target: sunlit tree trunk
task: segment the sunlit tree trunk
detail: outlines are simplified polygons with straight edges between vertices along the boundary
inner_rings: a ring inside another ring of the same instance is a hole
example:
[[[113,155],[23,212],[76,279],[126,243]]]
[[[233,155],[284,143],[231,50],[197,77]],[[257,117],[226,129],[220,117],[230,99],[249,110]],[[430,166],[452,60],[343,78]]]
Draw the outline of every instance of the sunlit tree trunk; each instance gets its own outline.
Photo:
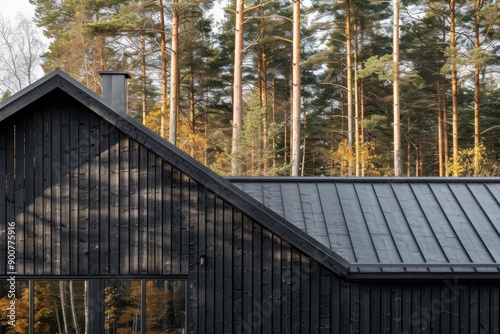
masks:
[[[360,139],[361,141],[360,124],[360,119],[359,96],[358,68],[358,30],[357,23],[354,23],[354,37],[353,35],[354,43],[354,50],[353,54],[354,62],[353,70],[354,74],[354,102],[355,124],[355,131],[354,129],[355,137],[355,175],[360,177],[361,173],[361,165],[362,157]]]
[[[65,333],[69,333],[68,331],[68,327],[66,311],[65,293],[64,282],[60,280],[59,285],[60,294],[61,308],[63,321],[64,329]]]
[[[455,17],[456,13],[455,4],[455,0],[450,0],[449,4],[450,12],[450,38],[451,60],[451,74],[452,96],[452,117],[453,159],[453,172],[454,176],[459,176],[457,167],[459,163],[458,119],[458,78],[457,67],[456,60],[457,62],[456,41],[456,23]]]
[[[352,37],[351,28],[351,19],[350,0],[345,0],[346,8],[346,25],[345,29],[346,35],[346,56],[347,64],[346,68],[347,76],[347,118],[348,126],[347,124],[348,132],[348,146],[351,153],[353,149],[353,108],[352,101],[353,103],[352,71],[352,52],[351,41]],[[352,164],[351,159],[349,159],[348,176],[352,176]]]
[[[292,62],[293,69],[292,70],[292,89],[293,93],[292,100],[292,144],[291,142],[292,150],[291,161],[292,167],[291,176],[299,176],[300,150],[300,136],[301,92],[301,75],[300,52],[300,0],[293,0],[293,34],[292,32],[293,39]]]
[[[70,304],[72,315],[73,322],[74,326],[75,334],[79,334],[80,332],[78,324],[77,316],[76,311],[74,298],[73,281],[69,281],[69,290]]]
[[[393,23],[393,73],[394,77],[393,84],[393,122],[394,130],[393,134],[394,154],[394,175],[397,177],[401,176],[402,171],[401,156],[401,126],[400,122],[401,116],[400,107],[399,70],[400,72],[399,55],[399,0],[393,0],[393,10],[394,14]]]
[[[170,85],[170,114],[169,137],[169,141],[174,145],[176,145],[177,133],[177,120],[179,104],[180,87],[179,82],[180,79],[179,72],[179,16],[178,2],[177,0],[172,3],[172,16],[171,39],[171,62]]]
[[[481,68],[480,64],[478,60],[476,60],[474,70],[474,144],[475,148],[474,153],[474,174],[476,177],[479,173],[479,158],[480,136],[480,96],[481,92],[480,85],[480,74]],[[477,52],[481,46],[480,37],[480,33],[479,29],[480,25],[480,12],[482,7],[484,3],[484,0],[475,0],[475,17],[474,28],[475,32],[474,41],[474,45]]]
[[[146,68],[147,64],[146,59],[146,38],[148,38],[144,35],[141,39],[141,72],[142,78],[141,82],[142,112],[142,123],[146,125],[147,109],[147,80],[146,73],[147,75]]]
[[[242,99],[242,75],[243,53],[243,26],[244,4],[244,0],[237,0],[236,3],[235,44],[234,58],[233,99],[233,113],[232,136],[232,145],[231,170],[233,176],[238,176],[241,170],[240,151],[240,140],[242,128],[242,114],[243,110]]]
[[[165,138],[165,118],[166,112],[167,90],[167,68],[166,47],[165,24],[163,0],[158,0],[160,19],[160,44],[161,66],[161,101],[160,112],[161,110],[160,119],[160,135]]]

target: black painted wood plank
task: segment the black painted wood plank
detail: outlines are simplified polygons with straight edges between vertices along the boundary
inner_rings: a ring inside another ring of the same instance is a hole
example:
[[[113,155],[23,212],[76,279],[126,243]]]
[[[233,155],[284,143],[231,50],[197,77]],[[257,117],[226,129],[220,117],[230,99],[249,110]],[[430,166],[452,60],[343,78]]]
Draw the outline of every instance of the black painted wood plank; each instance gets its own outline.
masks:
[[[120,218],[121,214],[120,207],[120,192],[121,188],[120,165],[120,154],[121,150],[120,145],[120,133],[118,130],[110,129],[109,136],[109,225],[109,273],[112,275],[118,275],[120,272]]]
[[[216,333],[215,328],[215,299],[216,295],[215,288],[215,273],[217,268],[216,265],[217,262],[215,244],[216,232],[215,228],[216,224],[215,207],[215,195],[211,192],[207,190],[206,197],[206,256],[207,260],[206,269],[206,311],[205,315],[206,322],[205,333]]]
[[[233,255],[233,233],[234,235],[233,226],[234,215],[233,209],[231,206],[224,202],[223,207],[223,262],[223,299],[224,307],[223,314],[224,332],[229,333],[233,333]]]
[[[78,200],[78,241],[79,245],[78,252],[78,267],[80,275],[89,275],[89,194],[90,178],[89,174],[90,170],[90,132],[89,115],[86,111],[80,110],[79,114],[79,161]]]
[[[35,133],[33,115],[30,114],[26,116],[25,138],[26,142],[25,147],[25,179],[25,200],[27,205],[33,208],[35,203],[34,192],[34,160],[35,154],[34,150],[36,146],[35,143]],[[25,211],[25,241],[24,250],[25,254],[24,259],[24,275],[34,275],[35,245],[35,213],[33,209]],[[2,193],[6,196],[0,185],[0,211],[1,213],[2,199]],[[2,175],[5,175],[0,167],[0,182],[2,182]],[[0,153],[0,165],[1,166],[3,163],[2,157]],[[66,254],[66,259],[69,252],[69,246],[67,250],[64,254]],[[64,216],[69,218],[69,212]],[[0,212],[0,219],[4,218]],[[2,150],[1,145],[0,146],[0,152]]]
[[[391,286],[384,284],[380,285],[381,295],[381,327],[380,332],[383,333],[387,333],[387,334],[391,333],[391,322],[392,318],[391,313],[391,305],[392,307],[391,298]]]
[[[339,307],[340,311],[339,313],[340,317],[339,332],[342,333],[348,333],[350,330],[350,315],[351,317],[350,311],[351,305],[350,296],[350,292],[351,285],[350,283],[340,279],[339,282],[340,296],[339,301]]]
[[[129,144],[129,222],[129,262],[128,260],[129,269],[128,274],[133,275],[138,275],[140,271],[139,265],[141,260],[143,260],[142,253],[142,248],[140,244],[140,234],[142,237],[142,224],[143,222],[138,219],[142,219],[142,208],[145,204],[143,200],[143,197],[147,190],[147,176],[143,148],[135,141],[130,139]]]
[[[341,332],[341,306],[340,308],[341,300],[340,290],[341,291],[340,279],[333,274],[331,277],[331,315],[332,331]]]
[[[253,284],[253,223],[249,217],[245,215],[242,217],[243,221],[242,267],[243,272],[242,277],[242,303],[243,329],[245,333],[250,333],[252,328],[252,312],[253,292],[252,288]]]
[[[243,306],[243,217],[240,211],[234,210],[234,223],[233,230],[234,228],[233,245],[233,292],[233,321],[234,325],[233,330],[234,333],[243,333],[243,316],[242,312]]]
[[[110,132],[114,130],[107,126],[102,119],[99,122],[99,138],[98,136],[99,154],[99,179],[97,185],[99,187],[98,192],[98,211],[99,223],[98,227],[99,231],[99,247],[98,251],[99,259],[99,274],[106,275],[110,274],[110,265],[111,237],[110,233],[112,220],[110,216],[113,209],[111,209],[112,196],[111,191],[112,188],[110,183],[112,178],[113,171],[111,167],[113,156],[111,151],[112,147],[110,144]]]
[[[125,275],[130,274],[130,267],[129,263],[130,257],[130,208],[130,146],[129,137],[121,132],[119,138],[120,152],[120,162],[119,173],[120,177],[119,198],[120,215],[119,228],[119,248],[120,270],[120,274]]]
[[[445,286],[443,289],[446,293],[447,298],[444,299],[449,306],[450,314],[450,333],[458,333],[460,330],[460,292],[457,288],[457,281],[452,282],[445,280]]]
[[[310,281],[309,286],[309,290],[310,298],[309,296],[310,304],[310,333],[319,333],[320,329],[320,317],[321,313],[320,304],[320,268],[317,262],[314,260],[309,259],[310,263],[309,274],[309,279]]]
[[[279,332],[281,329],[281,319],[282,293],[282,285],[283,287],[281,271],[282,255],[282,241],[277,235],[273,234],[272,237],[272,262],[272,306],[273,310],[272,315],[273,316],[272,323],[272,332],[275,333]]]
[[[409,320],[411,328],[411,333],[416,332],[420,333],[422,330],[422,314],[421,293],[420,284],[411,284],[411,311]]]
[[[323,334],[331,333],[333,330],[331,327],[331,318],[330,320],[331,312],[331,277],[332,273],[327,269],[321,265],[320,274],[320,333]]]
[[[479,310],[480,310],[479,303],[479,288],[477,284],[474,283],[470,285],[469,292],[469,331],[472,333],[479,333],[479,315],[480,317]]]
[[[261,306],[262,310],[262,333],[267,334],[272,332],[272,313],[273,309],[272,300],[272,273],[273,269],[272,267],[273,263],[272,240],[273,237],[271,232],[266,229],[262,229],[262,275],[261,280],[262,288],[261,292],[262,298]]]
[[[371,326],[370,317],[370,283],[359,283],[359,321],[360,325],[359,328],[361,333],[370,333]],[[355,283],[351,284],[354,285]]]
[[[60,187],[61,205],[60,214],[61,252],[60,275],[70,275],[70,265],[71,243],[70,236],[71,216],[70,199],[71,195],[70,190],[70,182],[71,168],[76,166],[75,160],[72,157],[70,147],[71,142],[70,135],[70,116],[69,116],[71,108],[66,111],[61,111],[60,116],[60,135],[59,140],[61,141],[60,172]],[[32,182],[32,176],[30,172],[28,177],[27,182]],[[30,162],[26,163],[32,164],[29,158]]]
[[[163,214],[163,239],[162,237],[163,245],[163,272],[166,276],[172,274],[172,244],[173,240],[172,227],[172,180],[172,167],[167,162],[163,162],[162,173],[162,179],[164,180],[162,193],[163,193],[163,206],[162,210]]]
[[[163,193],[162,189],[163,181],[163,164],[162,159],[157,156],[155,158],[155,195],[153,199],[155,204],[155,215],[154,219],[155,229],[155,239],[154,243],[155,247],[154,253],[155,259],[155,266],[154,273],[158,275],[162,274],[163,264],[163,238],[162,240],[163,232]]]
[[[181,196],[180,223],[180,264],[179,273],[185,275],[189,274],[189,240],[190,212],[190,178],[186,174],[182,173],[181,184]]]
[[[7,217],[7,194],[6,183],[7,177],[6,173],[7,167],[7,124],[0,124],[0,221],[8,222]],[[5,275],[7,271],[7,228],[0,228],[0,275]]]
[[[355,282],[350,285],[350,308],[351,317],[350,322],[351,326],[350,329],[351,333],[360,333],[360,315],[362,311],[360,301],[360,294],[359,283]]]
[[[101,161],[100,156],[101,152],[100,141],[100,130],[99,119],[92,114],[89,121],[90,130],[89,165],[89,233],[89,271],[91,275],[101,274],[100,267],[100,223],[99,216],[101,203],[100,202],[100,171]]]
[[[401,312],[402,332],[405,333],[411,333],[412,325],[412,290],[410,285],[405,284],[401,286],[402,292],[402,308]]]
[[[14,197],[15,203],[16,239],[15,237],[16,244],[15,248],[16,252],[16,271],[18,275],[24,274],[25,244],[26,237],[25,232],[26,225],[25,222],[25,169],[26,154],[25,149],[25,124],[24,120],[19,120],[16,125],[15,134],[15,148],[16,152],[15,159],[15,172]]]
[[[79,275],[78,251],[79,247],[78,227],[79,211],[79,181],[80,165],[79,132],[78,107],[75,105],[70,105],[69,136],[70,141],[69,144],[70,156],[72,163],[72,167],[70,171],[70,183],[69,187],[70,191],[70,229],[69,233],[70,237],[70,245],[69,266],[71,275]],[[36,187],[35,185],[35,197],[38,197]],[[34,176],[38,179],[38,173]]]
[[[261,333],[261,328],[263,315],[262,308],[262,264],[262,245],[263,239],[262,232],[263,234],[262,227],[258,224],[253,221],[253,234],[252,238],[253,244],[252,246],[253,250],[253,261],[252,286],[253,295],[252,308],[252,316],[251,316],[253,332],[251,333]]]
[[[199,301],[200,297],[200,277],[199,272],[202,267],[199,262],[200,249],[199,236],[200,223],[199,216],[199,191],[197,183],[195,181],[189,180],[189,248],[190,246],[189,255],[190,289],[189,297],[191,310],[187,316],[188,318],[189,330],[192,332],[198,332],[199,315],[198,310],[200,307]]]
[[[500,332],[500,286],[496,284],[492,284],[490,288],[490,299],[489,308],[490,312],[489,316],[490,320],[489,325],[491,325],[487,329],[493,332]]]
[[[291,278],[292,282],[291,291],[291,333],[301,333],[301,290],[302,286],[301,275],[301,253],[295,248],[291,248]]]
[[[308,256],[301,252],[300,257],[300,294],[298,294],[300,299],[300,327],[302,333],[311,332],[311,302],[310,298],[311,294],[311,260]]]
[[[421,333],[430,333],[431,323],[432,319],[431,314],[431,289],[429,285],[424,283],[420,285],[420,289],[421,311],[421,330],[420,328]]]
[[[143,241],[147,242],[147,254],[146,263],[142,269],[142,273],[151,274],[156,274],[157,263],[156,256],[156,241],[162,241],[157,239],[158,234],[157,229],[162,227],[157,222],[156,211],[157,213],[156,204],[156,186],[160,180],[156,180],[158,170],[157,165],[156,155],[148,150],[147,156],[148,158],[148,165],[147,169],[148,177],[147,206],[148,210],[146,211],[147,227]]]
[[[370,312],[371,332],[380,332],[381,330],[382,303],[381,302],[381,287],[379,283],[375,283],[371,285],[370,294]]]
[[[490,315],[490,295],[491,297],[490,285],[486,284],[480,284],[479,287],[479,300],[478,304],[479,308],[479,324],[478,333],[490,333],[490,323],[491,322]]]
[[[436,323],[435,329],[441,333],[445,334],[450,333],[450,328],[451,302],[450,304],[451,298],[450,291],[447,286],[440,285],[436,285],[437,292],[433,292],[433,308],[438,308],[440,312],[440,316],[439,323],[440,324]],[[434,294],[436,294],[436,297],[439,302],[437,305],[435,305]]]
[[[181,219],[182,221],[181,212],[181,186],[182,188],[181,180],[182,176],[178,169],[172,168],[171,199],[172,205],[171,209],[172,221],[172,232],[171,236],[172,240],[172,259],[171,257],[172,265],[172,274],[181,274],[181,265],[180,261],[181,257]]]
[[[459,297],[460,301],[459,315],[460,323],[460,331],[464,333],[468,333],[471,331],[470,322],[471,313],[469,311],[471,305],[470,304],[470,298],[469,294],[470,292],[470,288],[471,287],[467,286],[462,290],[461,289]]]
[[[6,222],[11,223],[17,224],[15,213],[15,182],[14,184],[15,176],[15,146],[14,144],[15,130],[14,126],[11,126],[6,129],[6,166],[5,170],[6,180],[5,198],[6,204]],[[8,257],[9,253],[9,245],[11,250],[15,249],[15,245],[9,243],[8,234],[6,234],[4,244],[7,250],[4,254],[4,259]],[[17,271],[17,263],[15,268],[9,266],[7,261],[6,269],[5,267],[6,273],[15,272]],[[17,232],[17,225],[15,231]],[[16,240],[17,242],[17,235]]]
[[[149,258],[148,248],[149,238],[148,234],[149,224],[149,213],[150,209],[155,209],[149,207],[148,195],[150,190],[149,185],[149,179],[154,177],[154,171],[149,170],[148,156],[148,152],[146,148],[134,141],[134,150],[137,143],[137,163],[136,168],[131,168],[131,171],[137,172],[137,186],[136,191],[137,197],[131,200],[131,207],[134,207],[133,212],[137,215],[137,219],[131,218],[131,234],[135,235],[131,239],[132,248],[137,256],[133,263],[134,271],[137,270],[138,274],[148,274],[148,262],[154,260]],[[131,155],[134,156],[135,152]]]
[[[281,265],[282,285],[282,289],[281,316],[282,320],[281,324],[281,328],[283,333],[287,333],[291,332],[291,293],[293,281],[292,280],[292,253],[290,245],[282,240],[281,245]]]
[[[224,274],[224,221],[224,202],[219,197],[215,197],[215,228],[214,226],[215,233],[215,267],[215,277],[214,281],[215,295],[214,297],[215,301],[214,324],[215,332],[221,334],[224,330]]]
[[[391,289],[391,328],[390,332],[393,334],[398,334],[402,332],[402,315],[401,317],[402,311],[402,288],[399,284],[395,284],[387,287],[387,289]]]
[[[57,227],[53,225],[52,214],[52,175],[51,170],[53,158],[51,153],[52,125],[52,114],[49,106],[43,106],[43,127],[42,131],[43,145],[43,164],[42,168],[43,172],[43,181],[42,185],[43,189],[43,224],[43,266],[43,275],[52,275],[52,246],[52,233]]]
[[[208,264],[207,247],[207,195],[206,188],[202,186],[198,186],[198,240],[197,238],[198,245],[198,262],[201,256],[204,256],[206,261],[205,265],[199,265],[198,270],[199,277],[198,278],[198,290],[192,293],[197,293],[198,303],[198,308],[193,312],[198,312],[198,319],[197,323],[193,323],[193,332],[203,333],[206,332],[206,316],[208,299],[207,301],[207,268]]]

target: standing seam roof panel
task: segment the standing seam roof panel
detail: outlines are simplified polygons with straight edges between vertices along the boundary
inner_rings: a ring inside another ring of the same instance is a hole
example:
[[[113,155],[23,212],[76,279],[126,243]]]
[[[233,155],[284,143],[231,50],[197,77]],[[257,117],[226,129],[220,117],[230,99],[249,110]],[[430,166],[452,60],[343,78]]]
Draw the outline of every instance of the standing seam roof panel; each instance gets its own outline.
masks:
[[[468,218],[472,223],[481,239],[491,255],[497,263],[500,262],[500,235],[485,213],[483,209],[479,204],[481,199],[477,199],[466,185],[462,184],[450,184],[449,186],[463,209]],[[477,214],[483,211],[483,215]]]
[[[298,183],[304,215],[304,220],[310,234],[329,248],[330,246],[328,235],[326,228],[326,224],[324,220],[324,216],[322,212],[322,208],[320,204],[320,199],[317,190],[316,185],[312,183],[304,183],[302,184]]]
[[[379,199],[380,205],[389,229],[393,235],[396,241],[396,245],[404,263],[423,263],[424,259],[413,236],[404,216],[390,184],[384,184],[375,188],[376,195]]]
[[[346,221],[347,227],[349,231],[353,245],[353,248],[358,262],[365,263],[377,263],[378,259],[376,255],[376,252],[363,217],[359,201],[353,184],[338,183],[337,188]]]
[[[391,233],[386,223],[384,225],[385,218],[380,208],[379,203],[371,183],[364,184],[355,184],[355,188],[360,202],[365,222],[373,243],[380,263],[401,263],[402,260]]]
[[[318,183],[318,189],[319,195],[322,200],[324,216],[327,222],[327,229],[330,235],[330,248],[350,262],[355,262],[356,258],[354,252],[352,243],[338,195],[336,184],[330,184]]]
[[[393,184],[393,188],[396,195],[399,200],[400,205],[409,226],[418,244],[423,256],[428,263],[434,263],[449,262],[440,245],[437,241],[436,235],[429,224],[413,191],[409,184],[405,183]]]
[[[443,211],[448,218],[453,228],[463,244],[465,250],[469,255],[473,263],[489,263],[494,259],[486,248],[484,243],[477,233],[476,229],[472,225],[463,212],[462,207],[457,204],[455,196],[448,187],[443,187],[440,185],[431,184],[430,187],[434,194]]]
[[[412,187],[417,200],[420,204],[422,211],[435,234],[435,236],[447,258],[449,263],[466,263],[471,262],[469,255],[465,250],[463,245],[451,225],[448,219],[444,214],[428,184],[411,184]]]

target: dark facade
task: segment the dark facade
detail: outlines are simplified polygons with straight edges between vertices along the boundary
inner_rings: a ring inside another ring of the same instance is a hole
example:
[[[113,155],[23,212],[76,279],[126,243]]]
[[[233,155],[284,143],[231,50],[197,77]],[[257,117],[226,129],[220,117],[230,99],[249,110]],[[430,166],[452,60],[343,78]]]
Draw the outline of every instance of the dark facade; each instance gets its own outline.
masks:
[[[7,222],[16,222],[16,279],[77,279],[90,281],[88,299],[102,299],[102,281],[112,278],[135,279],[170,278],[187,282],[187,332],[192,333],[383,333],[416,333],[499,332],[500,284],[498,272],[476,279],[473,269],[467,276],[457,276],[449,272],[420,279],[418,275],[387,274],[383,277],[349,277],[349,262],[321,243],[231,184],[208,170],[128,117],[117,114],[100,98],[58,70],[0,105],[0,277],[9,278]],[[90,302],[93,313],[102,315],[90,320],[89,333],[102,333],[104,305]]]

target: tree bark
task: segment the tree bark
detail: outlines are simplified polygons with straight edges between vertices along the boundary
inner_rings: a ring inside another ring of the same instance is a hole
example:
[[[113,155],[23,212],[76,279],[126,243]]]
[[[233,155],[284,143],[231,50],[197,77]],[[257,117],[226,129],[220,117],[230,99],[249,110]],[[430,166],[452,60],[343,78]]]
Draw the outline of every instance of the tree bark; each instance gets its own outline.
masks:
[[[353,104],[352,106],[353,98],[352,75],[352,60],[351,56],[352,52],[351,41],[352,36],[351,29],[351,21],[350,4],[350,0],[345,0],[346,8],[346,25],[345,29],[346,33],[346,59],[347,85],[346,83],[347,91],[347,110],[348,146],[351,153],[353,149]],[[352,176],[352,162],[349,158],[348,171],[348,176]]]
[[[394,176],[398,177],[402,175],[401,152],[401,126],[400,121],[401,117],[400,104],[400,96],[399,81],[400,77],[399,50],[399,0],[393,0],[393,10],[394,14],[393,23],[393,73],[394,77],[393,88],[393,122],[394,130],[393,134],[394,154]]]
[[[170,113],[169,136],[169,141],[174,145],[176,145],[177,133],[177,120],[179,105],[180,86],[179,83],[180,78],[179,73],[179,23],[179,15],[178,0],[175,0],[172,5],[172,16],[171,39],[171,55],[170,100]]]
[[[300,111],[301,103],[301,75],[300,52],[300,0],[293,0],[293,39],[292,62],[293,69],[292,70],[292,90],[293,94],[292,99],[292,150],[291,162],[292,166],[291,176],[299,176],[300,150],[300,119],[301,109]]]
[[[241,171],[240,148],[242,125],[242,74],[243,52],[243,26],[244,4],[244,0],[237,0],[236,5],[235,41],[234,61],[233,96],[233,117],[232,132],[231,171],[233,176],[239,176]]]
[[[167,90],[167,68],[166,47],[165,24],[163,0],[158,0],[159,9],[160,17],[160,44],[161,66],[161,95],[160,118],[160,136],[165,138],[165,118],[166,112]]]
[[[450,37],[451,59],[451,74],[452,96],[452,122],[453,154],[453,172],[454,176],[459,176],[458,170],[459,158],[458,124],[458,81],[456,48],[456,36],[455,17],[456,13],[455,4],[455,0],[450,0],[449,4],[450,10]]]
[[[474,148],[474,176],[478,176],[479,172],[479,158],[480,136],[480,97],[481,93],[480,82],[480,75],[481,67],[478,60],[476,59],[474,69]],[[479,29],[480,25],[480,12],[484,2],[484,0],[476,0],[475,5],[475,16],[474,29],[475,33],[474,40],[474,45],[477,52],[481,46],[480,37],[480,33]]]

